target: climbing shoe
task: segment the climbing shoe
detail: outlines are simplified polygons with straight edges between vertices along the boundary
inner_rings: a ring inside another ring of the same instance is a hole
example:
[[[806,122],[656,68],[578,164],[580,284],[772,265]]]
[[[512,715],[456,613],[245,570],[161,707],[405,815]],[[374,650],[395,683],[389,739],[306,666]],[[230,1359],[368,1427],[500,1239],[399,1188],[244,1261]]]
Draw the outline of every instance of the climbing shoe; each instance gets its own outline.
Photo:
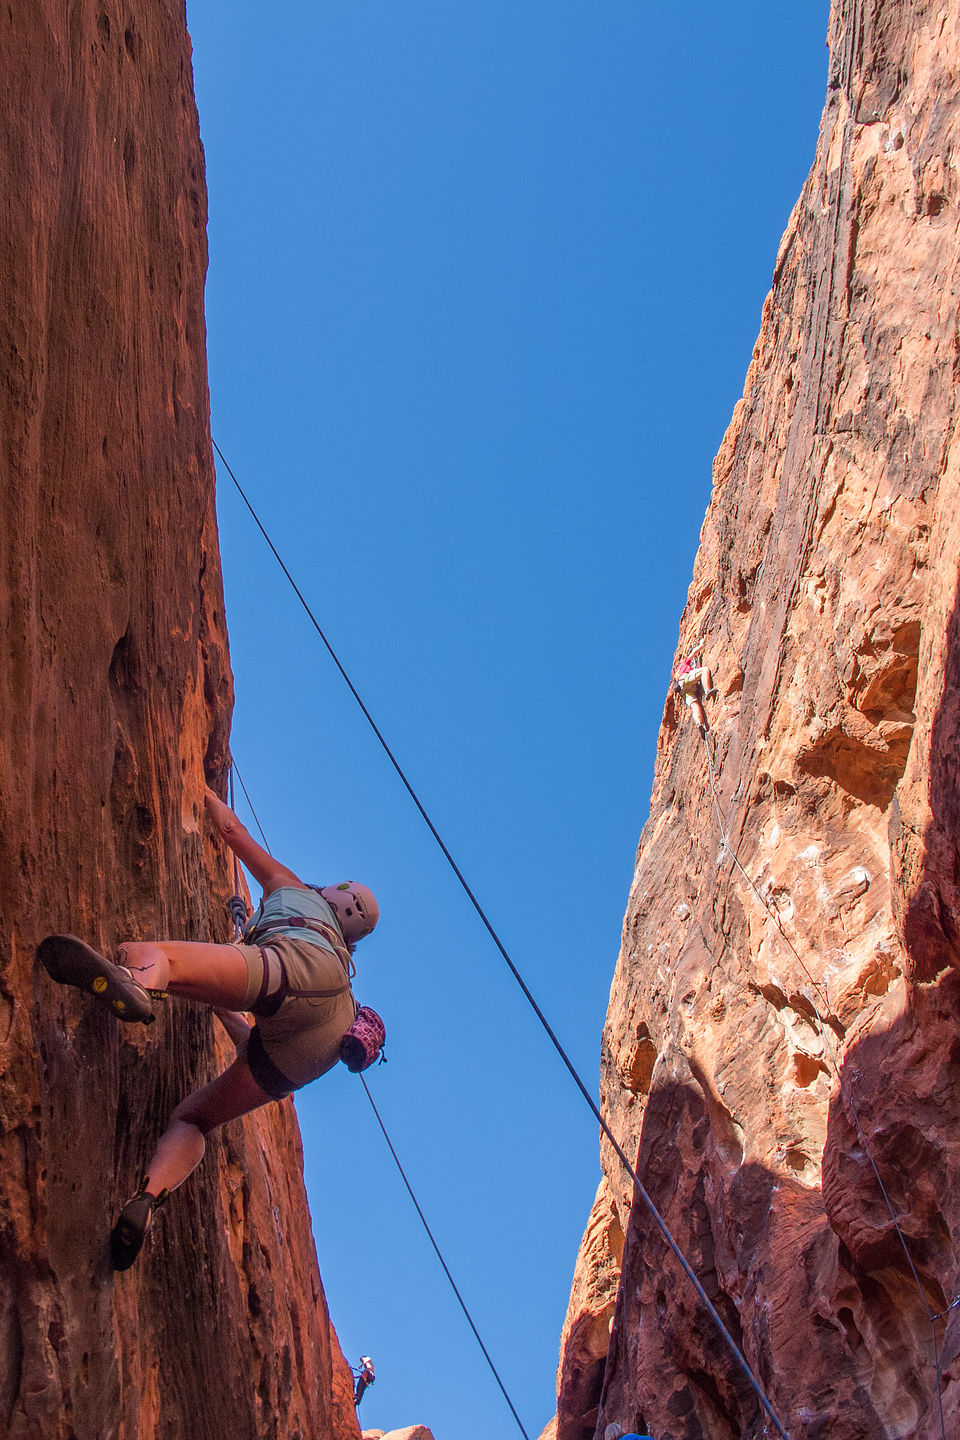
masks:
[[[164,1189],[155,1197],[142,1187],[123,1208],[111,1233],[110,1249],[112,1266],[115,1271],[123,1271],[131,1267],[141,1251],[147,1234],[152,1223],[154,1211],[161,1206],[168,1196],[168,1190]]]
[[[78,938],[70,935],[54,935],[43,940],[36,951],[37,958],[55,982],[73,986],[92,994],[95,999],[123,1021],[153,1023],[154,1017],[150,996],[125,968],[115,965]]]

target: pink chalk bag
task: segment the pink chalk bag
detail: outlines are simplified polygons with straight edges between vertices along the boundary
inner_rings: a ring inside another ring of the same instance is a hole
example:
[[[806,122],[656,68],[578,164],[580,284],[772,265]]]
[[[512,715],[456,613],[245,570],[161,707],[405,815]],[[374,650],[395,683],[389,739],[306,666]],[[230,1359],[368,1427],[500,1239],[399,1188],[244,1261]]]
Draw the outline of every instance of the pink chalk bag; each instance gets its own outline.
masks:
[[[340,1043],[340,1059],[352,1073],[359,1073],[367,1069],[379,1059],[382,1064],[386,1058],[382,1053],[385,1042],[385,1026],[378,1013],[368,1006],[359,1006],[353,1023],[343,1036]]]

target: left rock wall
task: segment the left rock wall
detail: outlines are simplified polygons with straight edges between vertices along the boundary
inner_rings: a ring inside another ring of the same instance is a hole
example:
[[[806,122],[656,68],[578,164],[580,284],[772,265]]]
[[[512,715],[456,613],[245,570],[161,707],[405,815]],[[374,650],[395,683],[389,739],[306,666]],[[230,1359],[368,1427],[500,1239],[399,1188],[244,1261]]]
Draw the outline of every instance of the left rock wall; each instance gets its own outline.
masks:
[[[0,960],[0,1436],[86,1440],[358,1434],[346,1367],[332,1337],[310,1233],[295,1115],[289,1100],[232,1126],[209,1146],[206,1162],[161,1215],[149,1251],[129,1274],[114,1278],[105,1253],[112,1215],[135,1186],[150,1145],[175,1102],[224,1062],[207,1012],[172,1000],[152,1029],[122,1026],[35,970],[33,947],[48,931],[73,930],[109,952],[124,937],[227,938],[223,902],[231,887],[225,861],[203,837],[202,783],[224,775],[232,700],[216,529],[205,357],[206,196],[184,7],[175,0],[33,0],[0,5]]]

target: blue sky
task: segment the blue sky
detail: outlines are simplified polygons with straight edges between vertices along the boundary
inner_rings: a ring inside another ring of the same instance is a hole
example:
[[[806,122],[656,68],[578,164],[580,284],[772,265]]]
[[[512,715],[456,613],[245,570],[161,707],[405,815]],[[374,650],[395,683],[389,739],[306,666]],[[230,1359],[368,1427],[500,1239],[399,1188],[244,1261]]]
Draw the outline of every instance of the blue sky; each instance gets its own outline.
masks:
[[[827,3],[651,6],[632,0],[483,0],[470,7],[443,0],[293,0],[276,13],[244,1],[187,0],[210,201],[207,321],[214,435],[527,981],[591,1088],[637,842],[647,811],[657,730],[716,451],[744,380],[781,234],[812,160],[826,80]],[[599,1176],[597,1127],[372,736],[224,474],[218,501],[236,701],[233,749],[272,848],[309,880],[366,879],[381,900],[382,926],[360,949],[357,993],[386,1017],[389,1061],[369,1081],[411,1181],[529,1435],[536,1436],[553,1411],[558,1340],[579,1240]],[[335,1071],[298,1097],[314,1231],[329,1306],[347,1358],[373,1355],[378,1377],[359,1412],[366,1428],[429,1424],[438,1440],[487,1440],[519,1434],[436,1262],[355,1078]]]

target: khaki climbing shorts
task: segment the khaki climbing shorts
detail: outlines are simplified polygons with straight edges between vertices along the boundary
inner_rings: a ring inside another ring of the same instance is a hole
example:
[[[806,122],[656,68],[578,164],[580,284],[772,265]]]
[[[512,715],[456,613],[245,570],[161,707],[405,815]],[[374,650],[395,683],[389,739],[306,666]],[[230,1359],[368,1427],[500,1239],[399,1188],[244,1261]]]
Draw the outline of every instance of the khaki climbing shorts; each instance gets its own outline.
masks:
[[[340,1041],[355,1019],[356,1006],[343,965],[334,953],[312,942],[277,935],[267,946],[236,945],[248,967],[248,986],[244,1002],[245,1009],[256,1004],[264,985],[264,965],[276,957],[285,975],[288,992],[273,1015],[261,1014],[247,1044],[246,1058],[255,1079],[268,1094],[278,1099],[324,1074],[338,1062]],[[314,995],[297,995],[300,990],[326,992]]]

